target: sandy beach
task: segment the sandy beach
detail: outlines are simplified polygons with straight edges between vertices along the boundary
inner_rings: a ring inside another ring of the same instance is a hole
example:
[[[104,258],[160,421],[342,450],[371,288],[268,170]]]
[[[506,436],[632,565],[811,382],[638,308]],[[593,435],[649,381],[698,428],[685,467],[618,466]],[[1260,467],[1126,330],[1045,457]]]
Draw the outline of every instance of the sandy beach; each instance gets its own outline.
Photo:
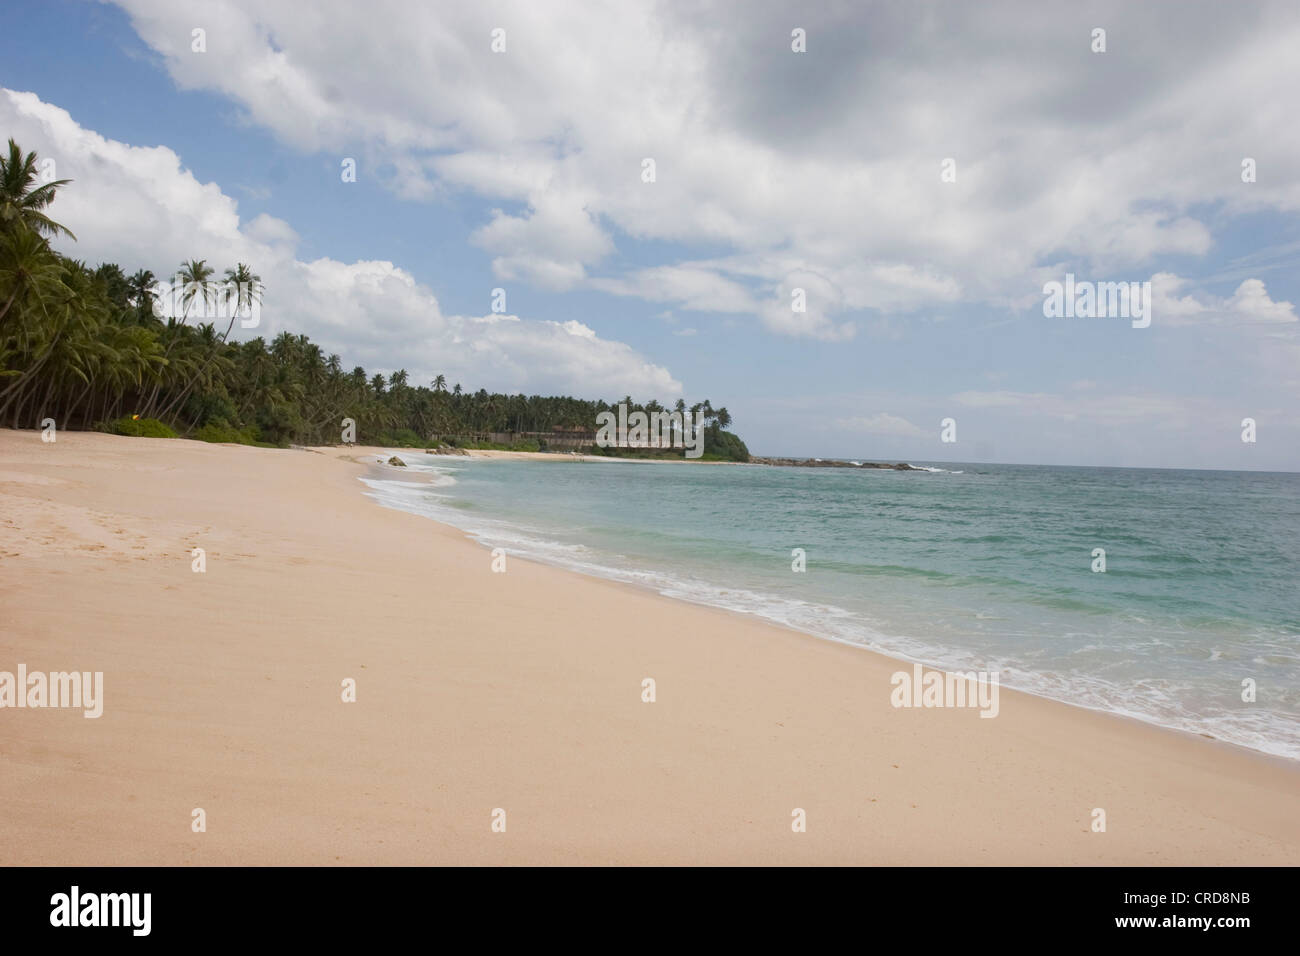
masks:
[[[454,529],[376,505],[360,483],[381,452],[364,449],[281,450],[68,432],[46,445],[37,431],[0,431],[0,671],[103,671],[103,716],[91,720],[75,709],[0,709],[0,864],[1300,864],[1300,769],[1292,762],[1003,689],[996,720],[969,709],[894,709],[889,675],[907,664],[749,619],[510,557],[506,574],[492,572],[492,554]],[[642,679],[655,679],[657,701],[642,702]],[[792,832],[794,809],[806,811],[807,832]],[[1093,809],[1105,810],[1106,832],[1092,832]],[[193,548],[205,550],[205,573],[192,571]],[[205,811],[206,832],[191,830],[194,809]],[[346,679],[355,680],[356,702],[341,700]],[[506,832],[492,830],[496,809],[505,810]]]

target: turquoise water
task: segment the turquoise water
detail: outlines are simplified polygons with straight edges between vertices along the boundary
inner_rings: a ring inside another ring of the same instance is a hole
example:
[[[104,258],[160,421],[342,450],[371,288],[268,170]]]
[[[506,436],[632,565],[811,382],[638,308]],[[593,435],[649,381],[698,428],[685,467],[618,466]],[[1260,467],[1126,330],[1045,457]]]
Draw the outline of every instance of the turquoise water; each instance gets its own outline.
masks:
[[[1300,564],[1300,475],[1286,474],[949,464],[930,472],[451,458],[404,453],[411,470],[400,480],[366,480],[379,502],[463,528],[489,547],[652,588],[674,597],[751,613],[816,635],[943,667],[1000,672],[1003,685],[1211,736],[1274,754],[1300,759],[1300,596],[1294,575]],[[806,573],[791,571],[794,548],[806,550]],[[1255,703],[1240,700],[1246,677],[1257,682]],[[1105,549],[1106,573],[1092,571],[1094,548]]]

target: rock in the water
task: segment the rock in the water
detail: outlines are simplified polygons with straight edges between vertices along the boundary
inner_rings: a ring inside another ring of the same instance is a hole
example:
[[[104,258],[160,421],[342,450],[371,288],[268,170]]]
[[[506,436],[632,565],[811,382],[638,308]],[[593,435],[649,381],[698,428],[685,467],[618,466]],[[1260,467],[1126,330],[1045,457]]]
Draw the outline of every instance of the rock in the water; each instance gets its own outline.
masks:
[[[392,466],[406,467],[406,463],[396,455],[389,458],[387,463]]]
[[[907,463],[900,462],[895,464],[819,459],[795,459],[751,456],[749,463],[773,466],[792,467],[883,469],[905,471],[925,471]]]

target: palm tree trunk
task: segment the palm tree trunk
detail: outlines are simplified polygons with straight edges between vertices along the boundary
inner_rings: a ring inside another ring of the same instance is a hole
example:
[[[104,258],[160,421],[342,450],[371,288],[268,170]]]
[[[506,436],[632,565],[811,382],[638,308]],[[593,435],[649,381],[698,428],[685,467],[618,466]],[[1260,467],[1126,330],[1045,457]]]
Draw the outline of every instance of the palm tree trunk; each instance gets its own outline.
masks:
[[[0,309],[0,320],[3,320],[4,317],[9,310],[18,293],[20,284],[16,282],[13,291],[4,305],[3,309]]]
[[[23,386],[44,364],[52,354],[61,336],[60,332],[37,360],[5,390],[0,392],[1,399]],[[0,416],[5,410],[14,399],[10,399],[4,406],[0,406]]]
[[[97,376],[92,376],[90,381],[69,410],[68,419],[69,423],[75,421],[76,413],[87,401],[91,397]]]

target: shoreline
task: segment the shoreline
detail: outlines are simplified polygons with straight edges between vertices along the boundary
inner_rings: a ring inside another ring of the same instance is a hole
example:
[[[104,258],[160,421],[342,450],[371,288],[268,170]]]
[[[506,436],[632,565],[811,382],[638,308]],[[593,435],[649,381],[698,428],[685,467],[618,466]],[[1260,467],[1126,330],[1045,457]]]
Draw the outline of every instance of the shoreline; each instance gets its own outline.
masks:
[[[64,713],[0,710],[0,796],[12,810],[0,823],[0,859],[49,863],[1002,863],[1009,864],[1300,863],[1300,774],[1292,760],[1003,687],[1000,716],[890,708],[887,681],[900,660],[753,617],[511,556],[507,574],[492,574],[485,549],[455,527],[379,505],[357,487],[367,448],[290,451],[73,433],[43,447],[37,432],[0,432],[0,493],[7,500],[0,541],[6,623],[0,666],[105,671],[105,716],[95,721]],[[509,833],[492,834],[488,816],[496,806],[510,810]],[[206,541],[207,573],[190,572],[190,549]],[[339,702],[341,676],[358,679],[357,704]],[[190,832],[191,807],[207,809],[208,832]],[[808,809],[808,832],[790,832],[794,807]],[[640,681],[656,678],[658,701],[642,703]],[[1090,832],[1092,809],[1106,809],[1108,831]]]
[[[445,457],[472,457],[503,460],[520,460],[583,463],[617,463],[691,465],[739,465],[748,463],[741,462],[712,460],[708,461],[671,458],[665,458],[605,456],[551,452],[508,451],[481,449],[465,449],[465,455],[442,455],[434,454],[427,456],[432,458]]]
[[[526,561],[658,598],[721,612],[743,620],[756,621],[808,639],[826,641],[870,654],[895,667],[910,667],[915,664],[943,673],[954,673],[942,665],[890,653],[847,639],[803,629],[788,623],[756,613],[665,594],[654,586],[578,569],[530,555],[515,558]],[[1116,712],[1002,683],[999,688],[1003,692],[1026,695],[1049,703],[1098,715],[1103,717],[1217,745],[1246,756],[1262,759],[1278,766],[1300,770],[1300,758],[1264,751],[1207,733],[1164,724],[1135,715]],[[377,506],[422,519],[461,535],[481,549],[491,551],[489,545],[475,537],[473,533],[438,519],[384,504],[372,498]],[[353,460],[370,468],[369,477],[377,481],[411,477],[367,453],[365,460],[359,456]],[[532,460],[554,457],[546,453],[509,452],[470,450],[469,457],[496,458],[502,460]],[[329,446],[309,449],[323,454]],[[730,462],[713,462],[709,464],[743,464]],[[891,466],[881,466],[881,470],[892,470]],[[383,455],[391,450],[381,448]]]
[[[462,454],[433,453],[428,457],[474,457],[510,460],[595,462],[633,462],[651,464],[678,464],[733,465],[777,467],[837,468],[843,469],[930,472],[929,468],[908,463],[854,462],[848,460],[830,459],[751,456],[750,461],[709,461],[674,458],[626,457],[553,452],[533,452],[478,449],[464,449]],[[415,450],[404,450],[414,454]]]

